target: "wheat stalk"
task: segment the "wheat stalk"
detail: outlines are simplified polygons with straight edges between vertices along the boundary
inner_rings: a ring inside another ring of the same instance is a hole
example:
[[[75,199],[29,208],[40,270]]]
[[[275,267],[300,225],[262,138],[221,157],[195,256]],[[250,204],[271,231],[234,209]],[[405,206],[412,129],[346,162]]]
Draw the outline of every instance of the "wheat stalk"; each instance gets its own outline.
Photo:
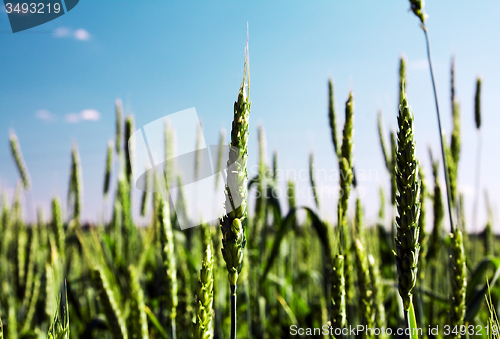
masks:
[[[424,10],[424,0],[410,0],[411,9],[421,22],[421,27],[424,33],[425,39],[426,40],[427,56],[434,95],[435,103],[441,147],[441,154],[443,161],[443,168],[445,176],[447,199],[448,212],[451,230],[453,231],[455,227],[455,222],[452,207],[453,202],[450,179],[448,172],[448,158],[445,144],[445,140],[442,127],[435,81],[431,57],[430,45],[430,41],[427,28],[425,22],[427,16]]]

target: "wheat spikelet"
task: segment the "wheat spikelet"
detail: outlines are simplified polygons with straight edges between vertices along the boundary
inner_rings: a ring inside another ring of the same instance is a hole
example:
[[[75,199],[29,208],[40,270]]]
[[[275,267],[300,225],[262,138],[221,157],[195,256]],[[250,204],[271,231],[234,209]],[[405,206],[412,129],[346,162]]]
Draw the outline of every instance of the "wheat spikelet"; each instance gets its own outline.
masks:
[[[418,222],[420,211],[420,183],[418,179],[418,164],[415,154],[415,144],[414,137],[413,116],[408,105],[406,94],[404,94],[400,107],[398,119],[398,124],[396,166],[396,177],[398,190],[397,201],[398,216],[396,218],[397,229],[396,246],[396,257],[399,280],[399,292],[402,299],[405,311],[408,311],[412,302],[412,291],[416,283],[418,258],[420,249],[419,242],[419,231]]]

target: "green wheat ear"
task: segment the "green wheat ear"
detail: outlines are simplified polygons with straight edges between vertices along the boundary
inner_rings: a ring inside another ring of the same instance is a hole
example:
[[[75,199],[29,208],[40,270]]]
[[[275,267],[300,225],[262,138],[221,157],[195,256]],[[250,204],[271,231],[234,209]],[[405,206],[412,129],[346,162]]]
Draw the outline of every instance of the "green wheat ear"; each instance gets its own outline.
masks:
[[[228,270],[230,285],[235,286],[238,278],[238,274],[241,270],[243,262],[243,251],[246,242],[244,234],[244,230],[247,223],[247,157],[248,131],[250,108],[251,103],[248,96],[247,92],[249,85],[248,56],[245,60],[243,79],[239,91],[237,100],[234,105],[234,119],[232,124],[230,149],[229,154],[228,166],[233,166],[234,170],[229,172],[227,179],[228,184],[226,188],[226,209],[233,208],[229,213],[220,220],[220,224],[223,235],[223,245],[222,252]]]
[[[72,207],[72,213],[73,211],[72,219],[79,223],[80,216],[82,208],[83,196],[83,190],[81,172],[81,164],[80,157],[77,145],[75,143],[72,148],[71,157],[70,181],[69,185],[68,196],[68,205]]]
[[[210,243],[205,246],[205,251],[203,257],[202,266],[199,278],[199,286],[197,298],[196,319],[194,333],[194,338],[199,339],[211,339],[212,319],[213,293],[213,284],[214,280],[213,273],[213,262],[212,244]]]
[[[12,132],[10,135],[10,147],[12,155],[14,159],[25,190],[29,190],[31,187],[31,183],[30,176],[23,157],[22,154],[18,139],[16,134]]]
[[[328,82],[329,96],[328,110],[329,116],[329,120],[331,132],[332,141],[334,148],[335,155],[338,156],[340,150],[338,145],[337,130],[336,120],[335,103],[334,89],[333,80],[331,79],[330,78]]]
[[[427,254],[427,261],[430,263],[438,257],[439,252],[441,245],[441,235],[443,231],[444,208],[441,189],[439,182],[439,178],[438,174],[439,170],[439,161],[437,160],[434,161],[431,154],[432,171],[434,177],[433,200],[433,227],[432,232],[430,236]]]
[[[420,212],[420,183],[418,179],[418,164],[415,153],[414,129],[413,124],[413,116],[408,105],[406,94],[404,94],[400,107],[398,119],[398,123],[396,165],[396,178],[398,190],[397,199],[397,205],[398,215],[396,218],[397,232],[396,243],[396,255],[397,267],[399,278],[399,292],[402,299],[405,311],[409,311],[412,301],[412,291],[416,283],[418,259],[420,250],[418,221]]]
[[[353,140],[354,112],[354,100],[352,92],[351,92],[346,103],[345,114],[345,120],[339,161],[340,181],[340,188],[337,214],[338,212],[338,222],[339,226],[340,238],[341,254],[344,254],[346,245],[344,232],[347,224],[347,213],[348,201],[353,179],[353,154],[352,156]]]
[[[452,245],[450,258],[451,274],[451,292],[450,301],[451,307],[450,318],[452,327],[457,326],[459,328],[464,324],[465,310],[465,302],[467,281],[466,278],[467,274],[466,269],[466,261],[463,242],[462,232],[456,227],[454,231],[451,235]],[[462,338],[459,330],[458,333],[453,336],[453,338]]]
[[[104,185],[103,190],[104,196],[108,196],[107,195],[109,191],[111,177],[113,161],[113,152],[114,144],[112,140],[111,139],[108,143],[107,149],[106,162],[105,172]]]
[[[476,81],[475,105],[475,118],[476,128],[479,130],[481,126],[481,87],[482,81],[481,77],[478,77]]]
[[[316,185],[315,181],[314,170],[314,153],[311,152],[309,158],[309,175],[310,183],[315,203],[317,209],[319,210],[320,206],[320,204]]]
[[[52,200],[52,230],[54,234],[57,247],[61,256],[64,257],[65,251],[65,233],[62,218],[61,208],[60,203],[57,197]]]
[[[125,170],[127,182],[130,188],[132,181],[132,173],[133,169],[132,167],[134,159],[134,153],[135,149],[134,140],[130,139],[135,130],[134,123],[134,119],[132,115],[127,115],[125,122],[124,140],[125,160]]]
[[[220,219],[220,224],[223,236],[222,242],[223,246],[222,251],[223,257],[226,263],[231,292],[231,339],[236,338],[236,288],[238,279],[238,275],[241,271],[243,263],[243,253],[246,243],[244,232],[248,222],[247,217],[247,188],[248,184],[247,171],[247,158],[248,132],[250,109],[251,103],[249,99],[250,78],[249,71],[248,42],[245,51],[244,73],[238,94],[238,98],[234,105],[234,113],[231,133],[231,137],[228,166],[232,166],[233,170],[229,171],[227,177],[225,208],[228,213]]]
[[[117,154],[121,154],[122,131],[122,113],[123,109],[122,107],[122,103],[120,99],[119,99],[115,101],[116,122],[116,130],[115,149]]]

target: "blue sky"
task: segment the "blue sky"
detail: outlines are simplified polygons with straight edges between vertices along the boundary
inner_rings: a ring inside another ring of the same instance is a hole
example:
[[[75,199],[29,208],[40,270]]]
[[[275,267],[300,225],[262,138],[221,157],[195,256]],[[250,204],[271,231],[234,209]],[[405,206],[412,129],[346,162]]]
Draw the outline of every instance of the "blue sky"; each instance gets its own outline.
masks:
[[[383,162],[376,129],[376,115],[379,108],[383,113],[386,130],[396,127],[399,55],[405,54],[408,60],[408,98],[415,114],[417,152],[431,184],[431,175],[427,146],[439,153],[438,131],[422,32],[406,1],[279,1],[267,2],[193,1],[147,2],[82,0],[72,11],[55,20],[25,32],[11,34],[6,13],[0,12],[0,64],[0,132],[5,142],[0,144],[0,187],[11,194],[18,177],[8,149],[8,134],[12,129],[17,133],[33,182],[26,213],[30,217],[35,206],[41,205],[48,209],[50,197],[57,195],[66,198],[71,144],[77,141],[81,153],[84,187],[84,219],[96,221],[102,210],[102,192],[105,153],[108,140],[114,138],[114,101],[121,97],[126,113],[134,113],[137,127],[169,114],[194,106],[203,123],[207,144],[216,144],[220,128],[230,129],[233,105],[241,81],[247,21],[250,35],[251,98],[252,102],[249,159],[250,167],[257,162],[257,125],[262,124],[266,130],[269,159],[274,149],[279,150],[279,166],[285,172],[306,170],[309,152],[314,150],[317,170],[336,171],[337,165],[331,145],[327,114],[327,80],[331,75],[335,82],[337,111],[342,114],[349,90],[353,90],[355,98],[355,167],[367,174],[359,185],[369,223],[375,221],[378,208],[378,187],[383,186],[388,194],[389,180]],[[499,39],[499,2],[429,1],[426,6],[444,129],[450,132],[450,57],[456,55],[456,92],[462,108],[462,151],[459,172],[460,189],[465,193],[467,216],[470,221],[474,194],[474,168],[477,140],[473,117],[473,100],[476,75],[483,76],[483,130],[482,185],[488,187],[493,205],[497,207],[499,190],[497,147],[500,135],[496,130],[500,123],[495,98],[500,88]],[[336,193],[323,192],[321,214],[333,218],[336,209],[337,181],[321,176],[319,182]],[[308,192],[308,180],[297,179],[298,191]],[[312,205],[305,193],[298,202]],[[486,219],[481,208],[480,225]],[[343,119],[340,113],[338,125],[342,125]]]

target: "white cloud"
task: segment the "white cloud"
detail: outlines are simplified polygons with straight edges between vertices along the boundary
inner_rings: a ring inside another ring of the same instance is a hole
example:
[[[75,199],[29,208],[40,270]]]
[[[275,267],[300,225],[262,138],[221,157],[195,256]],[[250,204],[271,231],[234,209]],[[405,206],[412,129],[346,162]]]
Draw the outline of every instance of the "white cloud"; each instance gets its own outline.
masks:
[[[57,38],[63,38],[68,36],[71,34],[71,30],[69,28],[65,27],[57,27],[54,32],[54,36]]]
[[[65,118],[66,122],[71,123],[76,123],[80,121],[80,117],[78,113],[69,113],[71,114],[67,114]]]
[[[56,29],[55,29],[53,33],[54,37],[59,38],[73,38],[77,40],[85,41],[89,40],[91,36],[89,32],[86,30],[82,28],[80,28],[76,30],[66,27],[60,27]]]
[[[100,114],[97,110],[89,109],[85,109],[87,110],[83,110],[80,114],[82,120],[87,120],[96,121],[100,119]]]
[[[75,39],[80,40],[81,40],[85,41],[90,39],[90,34],[87,30],[83,29],[77,29],[74,33],[74,35]]]
[[[71,123],[77,123],[81,121],[98,121],[100,118],[100,114],[97,110],[91,109],[86,109],[84,110],[83,110],[79,113],[70,113],[65,116],[65,118],[66,122]]]
[[[56,116],[54,114],[47,110],[40,110],[36,111],[36,117],[41,120],[49,121],[53,121],[56,120]]]

